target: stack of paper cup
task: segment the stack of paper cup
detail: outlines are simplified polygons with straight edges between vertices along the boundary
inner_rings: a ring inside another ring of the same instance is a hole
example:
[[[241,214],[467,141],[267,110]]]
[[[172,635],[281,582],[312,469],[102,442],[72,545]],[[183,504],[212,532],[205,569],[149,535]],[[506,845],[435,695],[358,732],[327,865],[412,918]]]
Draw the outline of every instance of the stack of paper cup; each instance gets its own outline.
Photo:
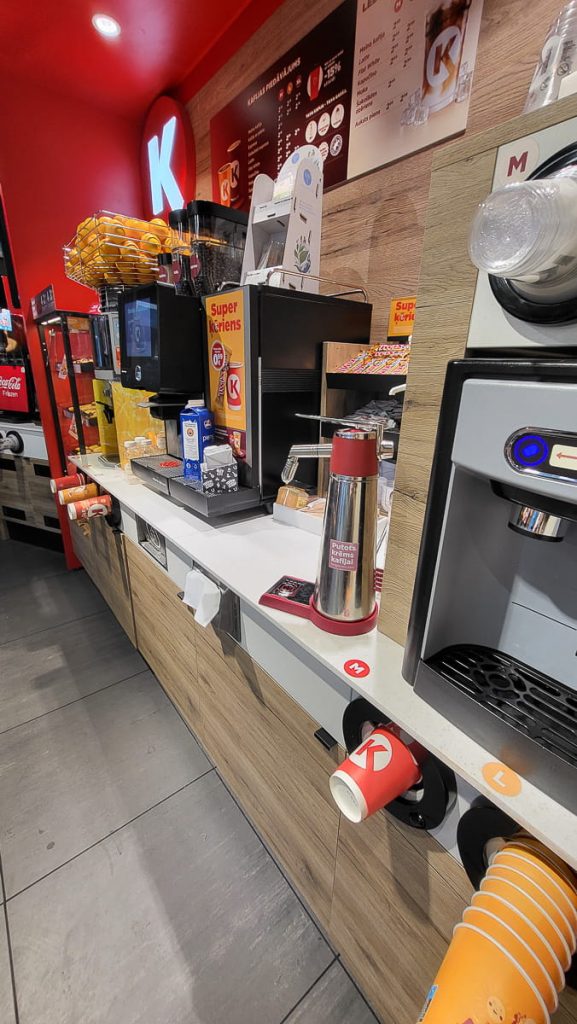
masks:
[[[58,490],[57,494],[60,504],[65,505],[75,502],[77,502],[96,497],[98,494],[98,488],[97,484],[91,482]]]
[[[85,475],[81,473],[68,474],[70,475],[50,479],[50,487],[53,494],[55,494],[69,488],[79,487],[87,483],[87,479]]]
[[[577,946],[577,879],[566,865],[539,842],[529,837],[519,837],[509,842],[491,858],[489,870],[456,928],[445,959],[429,993],[421,1019],[426,1024],[445,1024],[452,1021],[481,1021],[485,1024],[511,1024],[517,1020],[528,1024],[549,1024],[551,1014],[558,1006],[558,995],[565,985],[565,974]]]
[[[110,495],[102,494],[102,495],[75,502],[68,503],[67,507],[69,518],[74,521],[85,523],[96,517],[105,516],[109,515],[112,510],[112,500]]]

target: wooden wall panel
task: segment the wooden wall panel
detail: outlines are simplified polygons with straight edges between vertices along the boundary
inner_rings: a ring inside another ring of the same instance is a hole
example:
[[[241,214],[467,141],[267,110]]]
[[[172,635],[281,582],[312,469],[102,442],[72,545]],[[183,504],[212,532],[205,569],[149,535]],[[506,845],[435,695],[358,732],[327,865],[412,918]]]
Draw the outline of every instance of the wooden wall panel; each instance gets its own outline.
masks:
[[[323,224],[321,274],[330,279],[364,285],[374,306],[373,336],[381,340],[388,324],[388,304],[391,296],[417,293],[432,161],[434,154],[448,147],[446,142],[336,188],[325,194]],[[551,20],[558,12],[561,0],[542,0],[537,4],[527,4],[520,0],[485,0],[467,135],[501,123],[521,112],[539,49]],[[209,121],[211,117],[337,6],[340,0],[318,0],[313,5],[304,0],[286,0],[261,28],[188,104],[197,147],[198,198],[211,198]]]
[[[485,0],[467,130],[459,143],[445,142],[331,190],[324,198],[321,274],[328,279],[364,286],[374,306],[372,334],[375,340],[383,339],[388,321],[388,303],[394,295],[418,293],[417,317],[400,450],[397,485],[400,493],[394,509],[379,628],[404,644],[446,361],[463,354],[475,276],[466,254],[467,228],[476,205],[486,192],[492,176],[495,146],[513,136],[508,122],[521,113],[538,53],[549,24],[560,8],[560,0],[542,0],[537,4],[527,4],[522,0]],[[197,146],[199,198],[212,198],[209,125],[211,117],[333,9],[340,0],[322,0],[312,5],[303,0],[286,0],[263,26],[188,104]],[[562,111],[557,120],[571,115],[575,102],[571,99],[518,120],[518,135],[551,122],[553,108]],[[433,159],[438,170],[429,201]],[[483,134],[490,129],[493,133],[491,147]]]
[[[383,584],[379,629],[400,643],[405,642],[435,443],[437,424],[447,362],[464,355],[477,278],[476,270],[468,259],[467,248],[469,227],[477,205],[490,190],[498,145],[577,115],[577,97],[570,97],[562,102],[525,116],[512,119],[506,124],[448,147],[435,157],[423,250],[415,328],[399,448],[398,465],[390,534]]]

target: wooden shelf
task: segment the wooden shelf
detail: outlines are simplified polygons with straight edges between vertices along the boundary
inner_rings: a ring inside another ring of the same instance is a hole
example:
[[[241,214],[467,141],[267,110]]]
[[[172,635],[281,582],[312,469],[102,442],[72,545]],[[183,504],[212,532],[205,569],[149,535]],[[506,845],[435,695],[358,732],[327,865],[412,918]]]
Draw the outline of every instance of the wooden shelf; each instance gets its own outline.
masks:
[[[326,372],[326,388],[369,392],[379,391],[387,395],[392,388],[406,383],[406,375],[401,375],[350,373],[344,373]]]

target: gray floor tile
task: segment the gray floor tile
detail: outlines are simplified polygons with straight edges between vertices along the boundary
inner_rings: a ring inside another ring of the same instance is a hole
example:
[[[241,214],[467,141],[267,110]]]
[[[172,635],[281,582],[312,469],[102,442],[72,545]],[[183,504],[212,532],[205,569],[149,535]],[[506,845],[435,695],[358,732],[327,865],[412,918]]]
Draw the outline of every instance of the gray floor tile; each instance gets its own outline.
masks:
[[[107,607],[101,595],[83,570],[39,579],[12,588],[0,594],[0,644],[60,624],[64,624],[100,611]]]
[[[341,965],[336,961],[328,970],[287,1019],[286,1024],[325,1024],[329,1021],[333,1024],[378,1024],[377,1020]]]
[[[212,772],[8,903],[21,1024],[206,1024],[278,1024],[330,962],[333,954],[217,776]]]
[[[38,579],[66,572],[65,559],[63,554],[28,543],[10,540],[2,540],[0,544],[0,591],[8,590],[15,586]]]
[[[4,912],[3,907],[0,911],[0,1021],[4,1024],[15,1024],[16,1018],[15,1019],[12,985],[9,961],[8,948]]]
[[[7,897],[17,892],[208,770],[211,765],[150,672],[146,672],[0,735],[0,841]]]
[[[30,720],[146,669],[146,664],[131,643],[111,612],[107,610],[84,619],[81,629],[70,623],[52,628],[8,643],[0,648],[0,732]]]

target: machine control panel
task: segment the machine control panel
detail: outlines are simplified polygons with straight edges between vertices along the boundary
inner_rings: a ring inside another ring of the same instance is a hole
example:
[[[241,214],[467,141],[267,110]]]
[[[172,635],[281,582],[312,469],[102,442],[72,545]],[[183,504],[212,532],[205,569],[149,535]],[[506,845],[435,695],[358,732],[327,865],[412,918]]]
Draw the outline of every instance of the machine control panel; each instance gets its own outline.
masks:
[[[577,483],[577,434],[569,434],[553,430],[528,427],[517,431],[508,438],[505,445],[505,457],[512,468],[521,473],[560,479],[572,483]]]

